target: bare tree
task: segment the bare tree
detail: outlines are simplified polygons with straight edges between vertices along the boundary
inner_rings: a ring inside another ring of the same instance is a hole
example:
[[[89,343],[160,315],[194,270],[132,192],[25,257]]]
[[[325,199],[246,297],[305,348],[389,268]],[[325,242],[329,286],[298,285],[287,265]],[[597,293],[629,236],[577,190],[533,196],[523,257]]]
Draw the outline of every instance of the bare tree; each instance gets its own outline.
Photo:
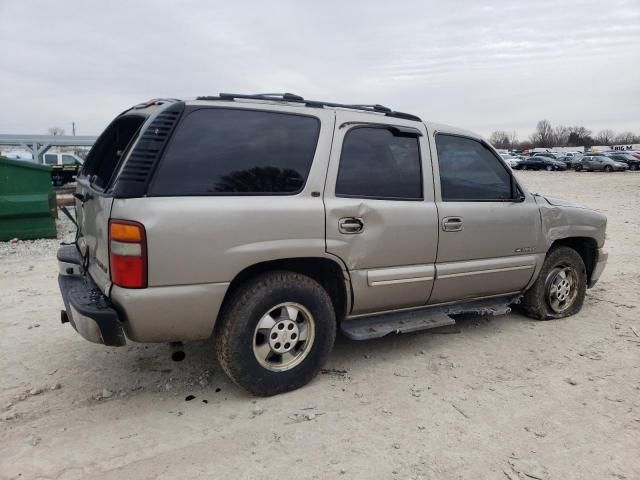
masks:
[[[495,148],[506,149],[510,147],[510,139],[508,134],[504,131],[494,131],[491,135],[489,139],[490,142]]]
[[[568,142],[570,133],[569,127],[560,125],[554,128],[554,146],[566,146]]]
[[[531,142],[535,145],[542,147],[553,147],[554,141],[554,132],[550,122],[547,120],[542,120],[537,123],[536,130],[530,137]]]
[[[609,129],[605,129],[601,131],[596,135],[595,139],[596,143],[603,145],[612,145],[615,137],[615,132]]]
[[[509,135],[509,143],[511,148],[512,148],[516,147],[518,143],[518,138],[517,133],[514,129]]]
[[[636,135],[632,132],[623,132],[615,136],[614,144],[629,144],[640,143],[640,135]]]
[[[53,127],[48,128],[48,131],[49,135],[56,136],[60,136],[64,135],[65,131],[64,128],[55,126]]]

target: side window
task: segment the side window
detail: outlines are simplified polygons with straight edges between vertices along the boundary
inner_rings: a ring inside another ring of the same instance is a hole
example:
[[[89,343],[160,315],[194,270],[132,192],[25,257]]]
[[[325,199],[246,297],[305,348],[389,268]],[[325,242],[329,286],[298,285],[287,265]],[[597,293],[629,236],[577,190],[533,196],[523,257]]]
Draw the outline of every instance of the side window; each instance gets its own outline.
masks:
[[[49,165],[57,165],[57,154],[45,154],[44,157],[44,164]]]
[[[303,190],[314,157],[321,123],[314,117],[274,112],[220,108],[202,108],[188,114],[176,131],[160,164],[151,188],[152,195],[173,196],[196,195],[243,195],[294,194]]]
[[[453,135],[437,134],[436,138],[442,197],[443,201],[476,201],[507,200],[513,198],[510,174],[504,166],[485,145],[473,139]]]
[[[344,138],[335,192],[337,196],[380,199],[418,200],[423,198],[421,165],[419,143],[416,135],[395,132],[388,128],[357,127],[350,130]]]
[[[69,155],[62,155],[62,161],[63,165],[76,165],[77,163],[76,159],[73,156]]]

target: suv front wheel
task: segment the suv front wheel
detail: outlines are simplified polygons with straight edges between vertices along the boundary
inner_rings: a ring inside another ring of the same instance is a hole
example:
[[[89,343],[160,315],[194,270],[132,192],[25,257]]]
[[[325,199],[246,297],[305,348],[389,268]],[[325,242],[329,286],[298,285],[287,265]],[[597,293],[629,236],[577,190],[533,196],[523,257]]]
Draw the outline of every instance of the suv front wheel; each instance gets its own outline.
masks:
[[[286,271],[278,271],[260,275],[239,287],[225,305],[216,330],[216,349],[220,364],[229,377],[238,385],[257,395],[268,396],[296,389],[308,383],[319,371],[326,361],[335,341],[336,327],[335,314],[331,300],[322,286],[308,276]]]
[[[554,248],[548,253],[538,278],[531,288],[526,292],[521,305],[527,315],[535,319],[546,320],[567,317],[578,313],[582,307],[585,298],[587,278],[585,266],[581,256],[572,248],[561,246]]]

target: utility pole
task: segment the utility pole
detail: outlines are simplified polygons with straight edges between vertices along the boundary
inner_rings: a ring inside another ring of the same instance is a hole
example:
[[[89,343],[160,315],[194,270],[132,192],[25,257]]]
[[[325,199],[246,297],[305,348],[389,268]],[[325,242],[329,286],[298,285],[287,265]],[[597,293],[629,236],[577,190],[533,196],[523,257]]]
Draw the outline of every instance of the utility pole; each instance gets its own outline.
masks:
[[[75,136],[75,122],[72,122],[72,135]]]

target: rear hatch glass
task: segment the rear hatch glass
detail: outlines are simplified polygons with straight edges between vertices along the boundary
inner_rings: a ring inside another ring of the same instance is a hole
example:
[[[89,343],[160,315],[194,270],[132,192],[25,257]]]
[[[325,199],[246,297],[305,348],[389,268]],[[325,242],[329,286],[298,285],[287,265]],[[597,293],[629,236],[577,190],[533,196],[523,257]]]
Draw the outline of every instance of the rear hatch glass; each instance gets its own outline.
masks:
[[[113,199],[108,189],[119,164],[132,144],[146,119],[146,115],[135,113],[127,113],[115,119],[98,139],[92,148],[78,177],[76,193],[79,198],[76,202],[76,214],[79,226],[78,245],[89,273],[101,290],[106,293],[110,286],[108,239],[108,225]]]

